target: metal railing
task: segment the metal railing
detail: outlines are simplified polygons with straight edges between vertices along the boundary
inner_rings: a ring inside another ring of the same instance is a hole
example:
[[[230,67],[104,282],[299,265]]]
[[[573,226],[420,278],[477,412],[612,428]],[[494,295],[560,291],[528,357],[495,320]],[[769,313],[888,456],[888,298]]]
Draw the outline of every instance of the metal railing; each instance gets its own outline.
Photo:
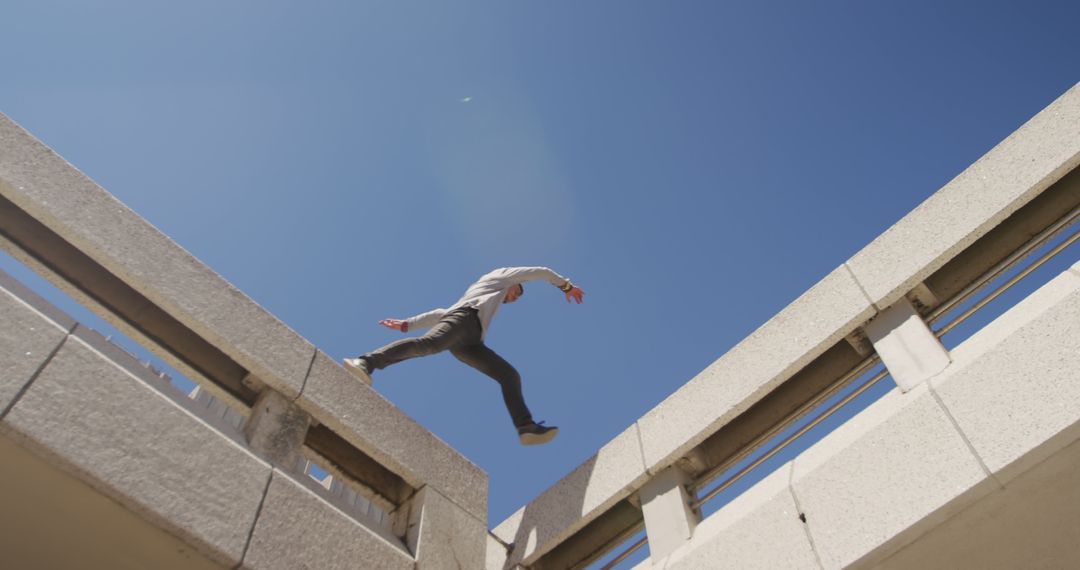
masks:
[[[1015,268],[1022,261],[1046,245],[1080,219],[1080,206],[1078,206],[1034,237],[1014,252],[985,272],[954,296],[931,311],[925,318],[928,324],[933,324],[968,301],[983,289]],[[879,363],[880,359],[876,354],[866,358],[838,380],[826,391],[802,407],[781,424],[744,447],[743,452],[704,473],[689,485],[689,490],[695,494],[714,480],[757,451],[780,433],[794,425]],[[826,420],[888,376],[888,370],[883,368],[846,396],[831,405],[808,423],[773,445],[763,454],[690,503],[691,508],[699,512],[702,506],[722,493]],[[1080,239],[1080,227],[1074,232],[1033,261],[1026,267],[993,289],[986,296],[933,332],[939,338],[943,337]],[[647,535],[627,546],[599,570],[611,570],[645,546],[648,541]]]
[[[933,324],[967,301],[989,284],[1017,266],[1020,262],[1051,241],[1070,226],[1080,220],[1080,205],[1052,225],[1035,236],[1019,249],[986,272],[978,279],[955,296],[932,311],[926,318],[928,324]],[[1069,236],[1035,260],[1027,267],[1001,284],[976,303],[934,332],[939,339],[964,322],[988,304],[1002,295],[1026,277],[1062,252],[1080,238],[1080,227]]]

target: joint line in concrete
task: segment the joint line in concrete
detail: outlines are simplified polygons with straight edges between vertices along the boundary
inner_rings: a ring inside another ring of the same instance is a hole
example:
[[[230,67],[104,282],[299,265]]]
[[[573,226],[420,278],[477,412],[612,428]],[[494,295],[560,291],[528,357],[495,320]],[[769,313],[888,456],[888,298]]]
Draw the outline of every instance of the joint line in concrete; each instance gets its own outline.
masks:
[[[822,570],[825,568],[809,528],[809,522],[795,492],[794,485],[794,470],[795,462],[791,461],[788,465],[790,466],[789,473],[788,489],[793,499],[795,505],[805,533],[818,566]]]
[[[988,478],[993,480],[998,484],[999,488],[1004,488],[1002,482],[991,472],[962,429],[934,388],[931,382],[927,381],[927,386],[934,399],[940,407],[953,427]]]
[[[634,430],[642,461],[643,471],[649,475],[655,475],[648,467],[645,457],[643,442],[641,436],[639,422],[635,421],[634,424]]]
[[[231,570],[238,570],[243,567],[249,549],[258,523],[261,516],[261,512],[268,495],[269,487],[273,479],[275,470],[271,467],[263,493],[258,506],[239,561]]]
[[[861,292],[869,303],[879,312],[883,310],[882,308],[877,306],[855,274],[845,261],[843,265],[858,287]]]
[[[313,349],[313,354],[311,359],[300,390],[297,395],[292,401],[297,402],[304,393],[305,388],[306,390],[306,385],[309,379],[316,359],[318,354],[318,348]]]
[[[71,328],[60,342],[50,353],[45,360],[34,372],[26,383],[21,387],[7,407],[0,414],[0,421],[2,421],[17,404],[44,370],[52,361],[71,336],[73,331],[78,325],[76,324]]]

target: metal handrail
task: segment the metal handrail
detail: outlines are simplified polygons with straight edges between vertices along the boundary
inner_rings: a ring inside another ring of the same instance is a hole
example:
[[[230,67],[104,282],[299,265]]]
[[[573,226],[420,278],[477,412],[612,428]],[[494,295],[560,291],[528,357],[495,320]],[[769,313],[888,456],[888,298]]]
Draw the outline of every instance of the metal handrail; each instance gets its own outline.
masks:
[[[623,552],[604,565],[600,570],[611,570],[641,548],[647,544],[648,539],[647,534],[631,545]]]
[[[753,462],[743,468],[729,478],[723,483],[691,503],[691,507],[695,510],[728,488],[747,474],[784,449],[793,442],[833,415],[838,410],[865,392],[888,375],[888,369],[883,369],[856,390],[831,406],[824,412],[809,423],[787,437]]]
[[[926,318],[927,324],[932,324],[959,305],[967,301],[970,297],[989,283],[1010,269],[1018,262],[1049,241],[1062,230],[1078,220],[1080,216],[1080,206],[1077,206],[1053,224],[1034,236],[1020,248],[984,273],[977,279],[958,293],[932,311]]]
[[[929,325],[968,300],[976,293],[1011,269],[1019,262],[1048,242],[1063,230],[1080,219],[1079,205],[1052,225],[1041,232],[947,301],[939,306],[925,318]],[[727,489],[868,390],[890,374],[887,368],[880,371],[854,391],[835,403],[806,425],[784,438],[761,456],[732,475],[719,485],[689,504],[694,511]],[[1070,236],[1035,260],[1026,268],[993,290],[985,297],[934,333],[939,339],[961,324],[986,305],[1002,295],[1023,279],[1080,239],[1080,228]],[[785,423],[789,426],[880,361],[879,357],[874,355],[865,359],[833,384],[833,388],[805,405]],[[692,491],[696,491],[757,449],[764,442],[786,428],[777,428],[761,436],[744,448],[745,452],[710,470],[687,486]],[[603,566],[600,570],[611,570],[647,544],[649,536],[645,535]]]
[[[803,405],[795,413],[791,414],[783,424],[763,434],[744,446],[744,452],[729,459],[699,476],[687,486],[690,491],[695,491],[706,485],[716,478],[788,427],[812,411],[823,402],[832,397],[850,382],[865,373],[881,360],[875,355],[871,355],[859,363],[832,384],[830,388]]]
[[[1041,256],[1026,268],[999,286],[978,302],[966,310],[936,332],[935,335],[940,338],[968,319],[976,312],[1003,294],[1021,280],[1036,270],[1080,238],[1080,228],[1069,237]]]

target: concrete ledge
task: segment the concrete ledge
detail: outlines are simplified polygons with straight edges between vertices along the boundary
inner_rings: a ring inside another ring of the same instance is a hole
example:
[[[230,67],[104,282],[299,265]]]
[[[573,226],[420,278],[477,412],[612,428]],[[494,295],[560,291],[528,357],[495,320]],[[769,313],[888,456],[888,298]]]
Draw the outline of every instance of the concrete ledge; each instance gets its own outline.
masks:
[[[505,545],[495,538],[489,533],[486,538],[486,552],[484,570],[505,570],[507,567],[507,549]]]
[[[1075,126],[1080,123],[1080,84],[1073,87],[850,259],[847,264],[878,308],[888,307],[960,252],[1067,173],[1080,164],[1080,131]]]
[[[939,522],[996,488],[925,383],[904,394],[896,389],[795,459],[792,485],[797,501],[805,513],[812,540],[824,568],[844,568],[917,523],[928,524],[924,519],[932,514]]]
[[[51,356],[75,325],[73,321],[60,313],[51,311],[51,306],[42,302],[33,307],[22,299],[40,299],[35,295],[31,296],[27,290],[0,271],[0,371],[0,414],[9,407],[18,394],[32,378],[35,373]],[[46,315],[43,309],[53,314]]]
[[[108,360],[85,341],[73,336],[64,344],[4,420],[0,427],[11,437],[158,526],[181,538],[211,559],[228,566],[239,563],[270,473],[270,467],[209,427],[133,375]]]
[[[515,545],[509,556],[509,562],[530,564],[539,556],[546,552],[641,486],[648,478],[643,460],[636,426],[632,426],[603,447],[592,457],[494,529],[493,534],[505,543]]]
[[[486,522],[471,515],[430,487],[423,487],[412,501],[413,507],[410,511],[408,537],[410,545],[414,545],[417,568],[424,569],[458,568],[463,569],[481,569],[485,565],[487,553],[487,542],[490,538],[487,531]]]
[[[931,385],[988,469],[1004,483],[1080,438],[1080,278],[1067,270],[1000,317],[953,351],[954,365],[931,381]],[[1030,453],[1038,445],[1040,453]]]
[[[336,362],[319,351],[312,365],[306,388],[297,402],[321,423],[393,471],[414,488],[429,485],[482,521],[487,521],[487,474],[402,412],[369,387],[360,383]]]
[[[832,272],[718,360],[639,420],[646,464],[651,472],[657,472],[681,457],[729,421],[743,412],[827,349],[841,340],[874,314],[871,304],[847,269],[842,266]]]
[[[789,485],[792,467],[789,463],[767,477],[723,508],[699,524],[691,541],[664,559],[652,561],[652,568],[668,570],[695,570],[703,568],[740,570],[747,569],[769,570],[819,568],[817,560]]]
[[[315,348],[258,305],[5,116],[0,115],[0,195],[29,213],[55,233],[81,251],[278,391],[291,397],[299,394]]]
[[[346,515],[289,477],[275,470],[266,493],[242,567],[249,570],[292,570],[300,568],[366,568],[414,570],[414,560],[400,543],[395,543]]]

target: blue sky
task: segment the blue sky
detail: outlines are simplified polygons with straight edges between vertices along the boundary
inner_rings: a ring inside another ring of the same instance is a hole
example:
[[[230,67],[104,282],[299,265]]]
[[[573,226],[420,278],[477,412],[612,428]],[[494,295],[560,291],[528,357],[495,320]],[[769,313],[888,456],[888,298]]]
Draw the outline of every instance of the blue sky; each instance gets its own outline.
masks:
[[[317,346],[335,357],[354,356],[400,337],[375,322],[451,304],[476,277],[497,266],[545,264],[574,279],[588,292],[585,305],[568,306],[556,290],[536,283],[521,302],[502,310],[490,331],[489,344],[519,368],[534,415],[563,428],[556,442],[540,448],[519,447],[494,383],[444,354],[378,372],[376,389],[491,475],[491,523],[498,522],[564,475],[1079,80],[1076,2],[529,2],[504,0],[465,2],[68,2],[15,0],[0,7],[7,28],[0,38],[0,109]]]

